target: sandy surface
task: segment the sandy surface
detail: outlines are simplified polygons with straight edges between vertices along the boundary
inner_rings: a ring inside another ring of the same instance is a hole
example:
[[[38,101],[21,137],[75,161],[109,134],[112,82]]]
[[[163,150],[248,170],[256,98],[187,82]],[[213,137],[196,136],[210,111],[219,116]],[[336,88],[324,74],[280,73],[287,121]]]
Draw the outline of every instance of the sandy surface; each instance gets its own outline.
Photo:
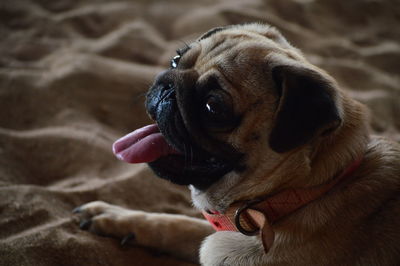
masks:
[[[400,141],[400,87],[399,83],[400,55],[400,6],[397,1],[278,0],[220,1],[179,0],[161,1],[139,0],[135,1],[41,0],[27,2],[6,0],[0,3],[0,255],[0,265],[188,265],[188,263],[138,247],[120,247],[117,240],[92,235],[78,229],[76,219],[70,214],[73,208],[83,203],[98,199],[136,209],[151,211],[197,215],[191,207],[186,188],[177,187],[155,178],[145,165],[127,165],[115,159],[111,151],[111,143],[124,134],[148,122],[143,105],[145,92],[158,72],[165,67],[177,49],[211,27],[244,22],[260,21],[275,25],[296,46],[302,49],[311,61],[330,72],[352,96],[367,104],[371,110],[371,125],[374,132]]]

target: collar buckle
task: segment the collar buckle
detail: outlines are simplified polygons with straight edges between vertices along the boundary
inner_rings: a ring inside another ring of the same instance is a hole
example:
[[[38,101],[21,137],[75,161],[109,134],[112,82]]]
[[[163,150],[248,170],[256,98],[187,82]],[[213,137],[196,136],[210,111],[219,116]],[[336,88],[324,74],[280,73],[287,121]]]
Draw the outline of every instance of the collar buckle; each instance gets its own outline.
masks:
[[[255,227],[249,225],[250,223],[246,221],[249,220],[245,218],[241,218],[242,213],[252,206],[256,204],[261,202],[263,200],[257,199],[256,200],[252,200],[244,202],[240,207],[236,209],[234,216],[235,225],[238,231],[245,235],[250,236],[258,235],[260,231],[260,228],[251,231],[246,229],[242,226],[242,222],[245,222],[247,225],[247,227]]]

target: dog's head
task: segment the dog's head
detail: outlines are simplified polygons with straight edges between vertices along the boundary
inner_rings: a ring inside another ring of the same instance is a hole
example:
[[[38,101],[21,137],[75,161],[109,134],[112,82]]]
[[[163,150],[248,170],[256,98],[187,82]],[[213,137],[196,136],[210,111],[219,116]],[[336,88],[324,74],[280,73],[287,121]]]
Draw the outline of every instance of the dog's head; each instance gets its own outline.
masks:
[[[335,131],[341,124],[341,109],[334,81],[324,72],[307,62],[299,51],[290,45],[277,30],[266,25],[248,24],[213,29],[194,42],[180,50],[171,62],[171,68],[159,74],[147,95],[146,107],[149,115],[155,120],[161,133],[154,126],[141,137],[159,134],[135,150],[151,159],[135,160],[119,153],[121,158],[131,162],[147,161],[156,174],[177,184],[192,185],[203,191],[231,172],[246,177],[271,158],[276,158],[307,146]],[[133,142],[138,143],[140,132],[136,133]],[[163,138],[170,148],[156,144],[165,143],[159,138]],[[128,147],[127,143],[119,146]],[[154,152],[155,148],[163,151]],[[117,153],[122,149],[117,147]]]

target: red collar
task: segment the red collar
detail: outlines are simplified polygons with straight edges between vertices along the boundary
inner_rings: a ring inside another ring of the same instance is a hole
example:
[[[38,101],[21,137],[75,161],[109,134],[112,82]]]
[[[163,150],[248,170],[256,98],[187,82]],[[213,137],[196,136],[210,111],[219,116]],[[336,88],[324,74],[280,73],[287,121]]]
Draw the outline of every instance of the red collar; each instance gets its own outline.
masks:
[[[263,199],[241,202],[232,204],[228,209],[224,215],[217,212],[211,213],[203,212],[204,217],[209,221],[216,231],[239,231],[247,235],[260,235],[264,246],[265,252],[268,252],[274,241],[274,233],[271,226],[280,219],[286,216],[316,199],[320,197],[326,193],[342,180],[350,176],[361,165],[362,157],[354,162],[342,172],[339,176],[329,183],[309,188],[292,189],[288,189]]]

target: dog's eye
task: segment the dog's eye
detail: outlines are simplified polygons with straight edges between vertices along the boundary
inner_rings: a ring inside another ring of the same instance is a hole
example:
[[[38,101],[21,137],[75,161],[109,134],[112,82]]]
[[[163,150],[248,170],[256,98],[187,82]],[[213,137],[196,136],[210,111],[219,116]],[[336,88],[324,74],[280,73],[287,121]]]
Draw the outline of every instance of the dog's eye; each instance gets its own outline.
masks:
[[[177,55],[171,60],[170,64],[171,68],[176,68],[178,64],[181,57],[181,55]]]
[[[213,93],[208,96],[204,102],[203,108],[203,125],[210,130],[214,131],[225,132],[231,130],[236,126],[238,121],[237,117],[234,113],[231,99],[227,94],[220,92],[222,93]]]
[[[209,115],[213,116],[217,116],[219,114],[223,111],[221,107],[222,103],[221,102],[217,97],[213,96],[209,96],[205,104],[206,111]]]
[[[195,97],[196,105],[192,107],[197,110],[201,123],[205,130],[208,130],[212,132],[222,133],[226,133],[234,129],[240,122],[240,116],[235,111],[233,98],[227,90],[222,87],[217,77],[212,76],[197,85],[195,89],[197,96]]]

